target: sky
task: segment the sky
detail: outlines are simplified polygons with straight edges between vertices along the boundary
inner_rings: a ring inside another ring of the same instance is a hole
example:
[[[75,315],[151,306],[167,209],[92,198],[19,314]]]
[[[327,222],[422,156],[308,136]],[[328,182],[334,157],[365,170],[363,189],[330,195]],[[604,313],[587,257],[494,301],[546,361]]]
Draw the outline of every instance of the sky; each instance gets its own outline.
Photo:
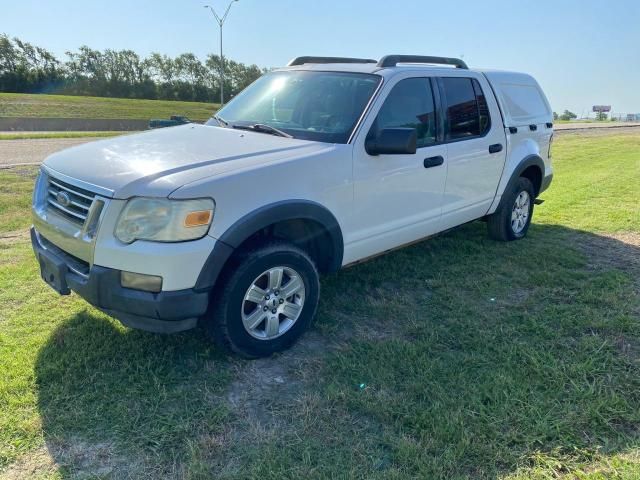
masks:
[[[571,110],[579,115],[586,114],[594,104],[611,105],[614,112],[640,113],[640,0],[323,0],[239,0],[232,8],[224,28],[224,54],[234,60],[266,67],[282,66],[297,55],[350,56],[379,58],[387,54],[414,54],[462,57],[471,68],[491,68],[531,73],[543,87],[555,111]],[[72,0],[0,0],[0,32],[46,48],[62,59],[65,52],[86,45],[95,49],[131,49],[144,56],[154,51],[173,56],[185,52],[192,52],[201,58],[219,49],[219,31],[211,13],[202,6],[208,2],[219,12],[224,11],[230,0],[109,0],[100,2]]]

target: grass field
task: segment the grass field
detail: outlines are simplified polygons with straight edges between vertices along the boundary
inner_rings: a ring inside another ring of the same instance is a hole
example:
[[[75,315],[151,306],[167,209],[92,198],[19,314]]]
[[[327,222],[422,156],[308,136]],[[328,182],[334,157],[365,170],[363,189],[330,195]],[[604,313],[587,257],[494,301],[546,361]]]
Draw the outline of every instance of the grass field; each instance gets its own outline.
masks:
[[[93,97],[56,95],[0,93],[0,117],[74,118],[109,119],[137,119],[148,120],[154,118],[167,118],[171,115],[183,115],[195,121],[203,121],[208,119],[219,106],[215,104],[191,102]]]
[[[481,221],[325,278],[317,323],[296,348],[274,358],[248,362],[224,355],[205,342],[198,331],[163,337],[127,329],[73,296],[60,298],[40,281],[26,234],[33,168],[0,171],[0,399],[0,478],[175,478],[270,479],[347,478],[378,479],[433,478],[638,479],[640,471],[640,133],[591,137],[574,134],[560,135],[555,144],[555,178],[525,240],[506,244],[488,240]]]

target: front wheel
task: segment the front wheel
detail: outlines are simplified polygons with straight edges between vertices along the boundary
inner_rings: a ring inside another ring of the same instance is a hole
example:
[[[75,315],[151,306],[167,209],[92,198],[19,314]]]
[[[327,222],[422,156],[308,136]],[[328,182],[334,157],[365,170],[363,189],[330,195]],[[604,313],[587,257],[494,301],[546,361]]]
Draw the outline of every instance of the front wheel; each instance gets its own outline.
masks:
[[[265,357],[290,347],[307,329],[315,315],[319,298],[319,277],[317,269],[307,253],[291,244],[278,242],[244,252],[236,257],[224,276],[217,292],[212,299],[212,305],[204,324],[205,330],[220,345],[247,358]]]
[[[533,207],[535,196],[533,185],[529,179],[520,177],[516,183],[509,190],[504,193],[502,201],[499,208],[491,215],[488,218],[487,224],[490,237],[496,240],[505,241],[517,240],[523,238],[526,234],[531,222],[533,211]]]

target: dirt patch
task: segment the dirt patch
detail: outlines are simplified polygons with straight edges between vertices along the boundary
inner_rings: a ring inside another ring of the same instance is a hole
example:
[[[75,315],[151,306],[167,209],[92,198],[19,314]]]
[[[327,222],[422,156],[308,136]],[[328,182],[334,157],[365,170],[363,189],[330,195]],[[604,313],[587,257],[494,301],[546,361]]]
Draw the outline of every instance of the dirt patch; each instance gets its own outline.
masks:
[[[624,243],[638,247],[640,247],[640,233],[636,232],[626,232],[628,233],[612,234],[609,236]]]
[[[17,243],[26,242],[30,240],[30,232],[27,230],[20,230],[16,231],[3,233],[0,233],[0,245],[11,245]]]
[[[290,349],[273,357],[254,360],[233,360],[233,375],[235,379],[227,389],[220,401],[226,402],[233,414],[234,420],[227,424],[224,431],[215,435],[204,435],[197,440],[205,465],[217,465],[216,471],[236,475],[242,471],[241,457],[245,450],[281,438],[289,433],[293,426],[288,415],[304,410],[321,359],[327,350],[335,347],[327,338],[314,331],[309,331]]]
[[[590,137],[609,136],[613,135],[617,136],[624,135],[637,135],[640,131],[640,125],[636,126],[631,126],[602,128],[596,127],[573,129],[554,129],[554,135],[566,136],[571,135],[575,135],[585,137]]]
[[[51,476],[57,471],[58,466],[46,447],[41,448],[30,452],[11,464],[4,470],[0,471],[0,480],[20,480],[28,478],[38,478]]]
[[[288,351],[272,357],[249,361],[236,361],[234,376],[236,380],[229,386],[226,400],[244,425],[250,430],[257,431],[277,427],[279,423],[275,411],[279,408],[295,402],[305,391],[310,377],[315,370],[314,366],[331,346],[329,341],[317,332],[312,331],[306,333],[302,339]]]
[[[588,256],[589,261],[588,266],[593,269],[614,268],[631,273],[636,278],[636,283],[640,283],[640,233],[632,232],[626,232],[615,234],[585,235],[575,235],[573,239],[578,247]]]
[[[116,453],[112,444],[107,442],[91,443],[78,439],[74,439],[63,444],[49,447],[55,454],[55,458],[78,479],[87,478],[104,477],[108,476],[117,478],[130,477],[137,477],[136,471],[140,473],[143,469],[138,459],[128,458]]]
[[[117,453],[111,443],[91,443],[78,439],[62,443],[48,442],[47,447],[42,447],[25,455],[13,463],[6,469],[0,473],[0,480],[7,480],[31,478],[47,478],[62,469],[75,479],[104,478],[157,478],[158,473],[147,469],[140,459],[129,458]]]
[[[640,233],[632,232],[626,232],[615,234],[587,235],[574,235],[575,244],[588,256],[588,268],[594,270],[617,269],[629,274],[632,279],[632,295],[640,299]],[[634,339],[621,335],[612,339],[617,350],[624,356],[633,362],[640,362],[640,344]],[[632,308],[632,315],[640,315],[640,308],[635,301],[636,306]]]
[[[320,364],[327,350],[341,349],[341,340],[333,336],[325,337],[314,331],[307,333],[299,343],[290,350],[272,358],[237,363],[236,379],[227,390],[226,399],[234,413],[235,420],[229,424],[221,434],[203,436],[198,439],[199,450],[205,465],[215,465],[215,474],[228,475],[234,478],[245,478],[243,470],[247,456],[256,455],[258,451],[278,445],[287,448],[287,443],[301,436],[312,444],[319,440],[328,446],[340,444],[346,435],[356,439],[376,438],[382,435],[382,426],[376,420],[365,415],[353,414],[338,406],[327,404],[315,384],[319,381]],[[390,459],[382,453],[379,468],[390,464]],[[360,443],[357,448],[364,448]]]
[[[330,332],[321,333],[314,330],[308,332],[290,349],[278,355],[268,358],[249,361],[237,360],[234,364],[234,382],[229,386],[225,399],[239,420],[230,433],[232,437],[263,436],[285,427],[285,423],[280,419],[282,410],[290,409],[292,405],[302,406],[310,392],[314,391],[313,384],[316,380],[319,369],[328,352],[342,349],[348,343],[359,339],[369,341],[383,341],[391,339],[401,339],[407,334],[398,327],[398,323],[382,318],[359,317],[334,311],[330,315],[337,317],[339,328],[329,328]],[[390,290],[391,285],[385,285],[386,290]],[[425,297],[431,296],[431,292],[426,292]]]
[[[413,341],[412,331],[419,328],[424,321],[423,317],[417,313],[410,318],[403,318],[402,322],[394,321],[393,317],[386,317],[355,315],[348,315],[337,312],[333,314],[339,319],[344,319],[341,323],[337,339],[340,344],[349,342],[353,340],[362,340],[368,342],[382,342],[390,340],[405,341]]]

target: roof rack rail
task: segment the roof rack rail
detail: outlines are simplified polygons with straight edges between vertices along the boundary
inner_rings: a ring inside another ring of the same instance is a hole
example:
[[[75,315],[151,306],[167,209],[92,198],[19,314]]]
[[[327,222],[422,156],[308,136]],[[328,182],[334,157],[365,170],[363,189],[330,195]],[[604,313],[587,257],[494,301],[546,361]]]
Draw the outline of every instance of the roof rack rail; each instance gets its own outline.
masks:
[[[403,55],[386,55],[376,65],[381,68],[388,67],[393,67],[400,63],[410,63],[433,64],[438,64],[451,65],[461,69],[468,69],[468,67],[463,60],[455,58],[431,56]]]
[[[289,62],[287,66],[296,66],[305,64],[309,63],[316,64],[339,63],[377,63],[377,61],[373,59],[354,58],[344,57],[329,57],[307,56],[301,56],[293,59]]]

